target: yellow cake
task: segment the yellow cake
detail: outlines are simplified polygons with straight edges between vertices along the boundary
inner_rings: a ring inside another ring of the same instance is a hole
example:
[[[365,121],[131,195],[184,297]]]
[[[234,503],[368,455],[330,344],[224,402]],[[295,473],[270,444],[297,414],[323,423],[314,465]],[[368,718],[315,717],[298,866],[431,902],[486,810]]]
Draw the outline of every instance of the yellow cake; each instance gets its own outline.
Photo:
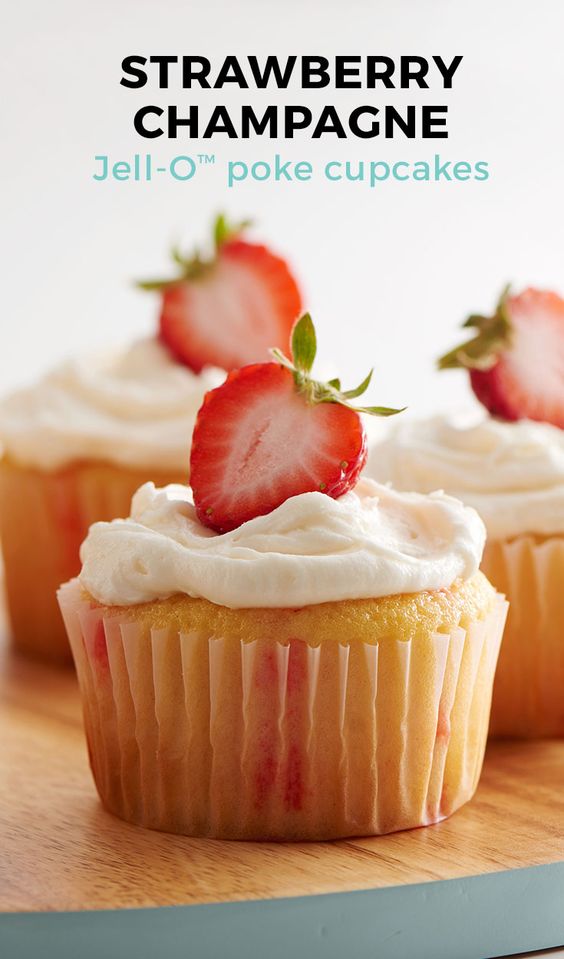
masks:
[[[504,540],[491,540],[486,544],[482,565],[484,572],[501,592],[511,597],[511,606],[496,676],[490,729],[493,735],[512,737],[564,737],[564,536],[538,536],[525,534]]]
[[[230,533],[215,534],[199,525],[187,489],[143,487],[134,498],[130,520],[94,526],[84,546],[82,575],[58,591],[83,696],[85,724],[93,773],[102,802],[112,813],[143,826],[195,836],[237,839],[307,840],[377,834],[434,823],[446,817],[471,797],[478,782],[486,740],[492,683],[507,605],[477,569],[485,534],[477,515],[448,497],[413,497],[365,481],[338,501],[316,492],[294,497],[267,516],[257,517]],[[435,581],[432,588],[395,590],[406,581]]]
[[[60,583],[77,575],[80,569],[79,548],[91,524],[98,520],[110,520],[128,511],[132,495],[141,484],[151,479],[163,484],[183,481],[182,472],[164,472],[149,468],[127,469],[107,462],[79,462],[51,472],[20,465],[6,456],[0,462],[0,537],[4,562],[4,579],[13,646],[21,651],[55,663],[72,663],[72,658],[66,633],[56,598],[56,591]]]

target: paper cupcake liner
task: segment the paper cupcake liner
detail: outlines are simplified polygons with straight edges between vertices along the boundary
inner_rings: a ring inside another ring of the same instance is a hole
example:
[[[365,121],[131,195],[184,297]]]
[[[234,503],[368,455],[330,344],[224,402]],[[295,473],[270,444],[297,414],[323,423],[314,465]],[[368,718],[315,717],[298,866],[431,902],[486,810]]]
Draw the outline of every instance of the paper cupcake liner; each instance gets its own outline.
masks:
[[[449,815],[473,795],[480,773],[487,731],[492,682],[507,606],[501,596],[483,622],[405,641],[391,637],[378,645],[328,641],[312,646],[298,639],[285,644],[269,638],[248,642],[196,632],[151,628],[113,610],[110,616],[86,602],[76,580],[60,589],[59,599],[71,643],[83,697],[85,724],[93,773],[102,802],[113,814],[147,827],[195,836],[243,839],[325,839],[355,835],[371,835],[432,823]]]
[[[79,548],[92,522],[130,515],[131,496],[141,484],[149,479],[164,483],[181,481],[178,476],[167,476],[147,470],[126,470],[116,466],[94,463],[78,463],[53,473],[43,472],[2,460],[0,464],[0,537],[4,560],[6,592],[13,644],[17,649],[55,662],[70,663],[72,659],[56,596],[60,584],[77,575],[80,569]]]
[[[540,541],[531,536],[522,536],[510,541],[489,542],[484,553],[482,569],[495,587],[506,594],[511,605],[494,686],[491,729],[492,735],[528,737],[564,737],[564,537],[553,537]]]

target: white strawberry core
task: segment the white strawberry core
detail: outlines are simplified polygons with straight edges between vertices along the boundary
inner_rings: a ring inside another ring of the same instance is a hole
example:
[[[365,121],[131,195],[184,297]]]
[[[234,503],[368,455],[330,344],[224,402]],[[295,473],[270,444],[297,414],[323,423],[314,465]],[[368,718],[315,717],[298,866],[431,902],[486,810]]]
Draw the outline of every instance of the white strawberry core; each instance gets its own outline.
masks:
[[[197,337],[200,332],[204,342],[209,341],[213,334],[220,345],[222,355],[240,355],[242,343],[250,339],[255,352],[264,348],[264,360],[268,360],[268,350],[277,340],[277,321],[269,291],[258,279],[256,272],[242,264],[220,260],[208,279],[203,279],[194,284],[190,291],[193,334]],[[214,317],[221,317],[221,323],[214,323]]]
[[[558,405],[559,409],[564,405],[564,313],[555,311],[549,294],[543,301],[538,292],[527,291],[511,301],[511,319],[515,330],[512,349],[505,354],[504,361],[508,369],[519,385],[529,416],[534,412],[536,403],[541,418]]]

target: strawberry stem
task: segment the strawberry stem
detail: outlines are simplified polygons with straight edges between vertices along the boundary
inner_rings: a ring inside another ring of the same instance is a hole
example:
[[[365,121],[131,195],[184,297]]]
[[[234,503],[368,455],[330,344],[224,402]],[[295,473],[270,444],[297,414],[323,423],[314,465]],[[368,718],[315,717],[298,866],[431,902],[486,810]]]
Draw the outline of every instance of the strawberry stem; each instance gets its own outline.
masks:
[[[489,317],[478,314],[472,314],[462,323],[463,328],[472,328],[478,331],[476,335],[466,342],[443,355],[438,361],[438,369],[462,368],[484,370],[491,369],[497,362],[499,354],[511,344],[512,326],[507,305],[510,289],[508,284],[502,292],[494,314]]]
[[[248,219],[243,220],[237,223],[230,223],[224,214],[220,213],[216,217],[213,228],[214,244],[216,255],[225,243],[236,238],[248,228],[252,225],[252,220]]]
[[[230,223],[224,214],[219,213],[214,222],[212,230],[213,240],[213,254],[210,258],[202,255],[199,248],[195,247],[191,254],[183,254],[177,244],[173,245],[171,252],[171,259],[179,270],[176,276],[164,279],[153,279],[137,281],[135,286],[146,291],[162,290],[182,282],[198,280],[214,267],[224,244],[238,237],[251,223],[250,219],[235,223]]]
[[[341,390],[341,382],[339,378],[334,378],[326,383],[312,379],[310,374],[317,351],[317,342],[315,328],[310,314],[306,313],[296,321],[291,334],[291,360],[277,348],[271,348],[270,353],[277,362],[292,372],[297,389],[305,398],[309,404],[334,403],[342,405],[361,413],[380,416],[390,416],[404,411],[405,407],[400,409],[376,406],[355,407],[349,401],[364,394],[370,384],[373,373],[373,369],[356,388],[346,391]]]

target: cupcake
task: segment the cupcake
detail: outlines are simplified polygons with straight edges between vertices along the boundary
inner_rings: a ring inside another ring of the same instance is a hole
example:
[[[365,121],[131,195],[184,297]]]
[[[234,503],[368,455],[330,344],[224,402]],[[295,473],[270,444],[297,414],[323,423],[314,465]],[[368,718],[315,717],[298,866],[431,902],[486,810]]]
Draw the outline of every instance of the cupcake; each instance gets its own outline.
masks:
[[[492,682],[507,607],[478,568],[486,532],[476,512],[444,494],[405,494],[359,477],[367,454],[362,421],[350,402],[364,387],[342,394],[339,383],[319,384],[309,377],[316,345],[307,317],[294,329],[292,364],[277,352],[274,363],[256,364],[231,373],[224,384],[208,394],[197,419],[191,454],[192,487],[144,485],[134,496],[129,519],[94,524],[83,546],[81,576],[60,588],[59,597],[80,680],[91,767],[102,802],[113,814],[147,827],[189,835],[231,839],[307,840],[378,834],[438,822],[472,797],[480,774],[487,729]]]
[[[205,392],[223,380],[227,369],[266,357],[268,343],[285,344],[300,307],[299,290],[285,263],[263,246],[247,242],[241,235],[242,227],[231,228],[221,216],[214,227],[214,255],[206,260],[197,252],[186,258],[174,251],[178,274],[172,279],[141,284],[162,291],[159,337],[141,341],[117,353],[66,362],[33,387],[15,393],[0,403],[0,442],[4,448],[0,464],[0,529],[13,642],[18,649],[55,661],[70,661],[71,654],[55,596],[59,583],[79,573],[79,547],[91,523],[127,514],[133,492],[148,479],[159,485],[189,481],[187,443]]]
[[[470,317],[471,324],[479,330],[471,342],[442,358],[443,368],[459,365],[469,368],[472,387],[487,410],[459,416],[437,416],[422,422],[406,421],[370,451],[369,472],[375,479],[391,481],[397,489],[427,492],[441,488],[477,509],[485,522],[488,537],[481,568],[495,586],[509,598],[510,611],[495,681],[492,710],[492,734],[507,736],[535,737],[564,735],[564,473],[564,301],[553,294],[530,289],[515,297],[505,292],[493,317]]]

